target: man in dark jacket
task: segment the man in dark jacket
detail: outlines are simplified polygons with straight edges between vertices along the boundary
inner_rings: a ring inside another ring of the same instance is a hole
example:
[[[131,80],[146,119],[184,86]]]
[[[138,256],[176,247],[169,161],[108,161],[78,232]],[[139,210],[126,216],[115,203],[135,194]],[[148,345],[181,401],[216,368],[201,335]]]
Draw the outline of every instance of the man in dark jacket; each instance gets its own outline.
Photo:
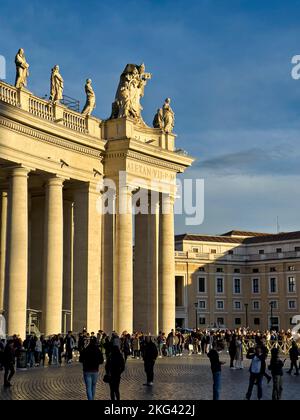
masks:
[[[15,355],[14,344],[13,340],[9,340],[6,345],[3,355],[3,364],[5,372],[4,373],[4,387],[11,387],[11,383],[10,382],[15,373]]]
[[[261,344],[258,345],[261,347],[263,357],[264,357],[266,363],[269,353],[269,349],[268,349],[266,344],[266,340],[264,337],[261,341]],[[271,382],[272,378],[265,370],[264,376],[267,380],[268,384]]]
[[[88,400],[95,400],[96,387],[99,375],[99,366],[104,363],[103,355],[98,346],[97,347],[97,342],[96,337],[92,337],[88,346],[82,350],[80,357],[80,361],[83,365],[83,369],[84,379],[86,387],[87,396]]]
[[[271,371],[273,380],[273,385],[272,400],[281,400],[283,388],[282,382],[283,372],[284,362],[280,360],[279,356],[279,352],[278,348],[273,348],[271,352],[272,355],[270,364],[268,368]]]
[[[147,336],[145,340],[143,355],[144,362],[144,366],[147,377],[147,382],[144,386],[153,386],[154,376],[154,368],[158,355],[158,351],[156,346],[153,342],[151,338],[152,337]]]
[[[72,363],[73,359],[73,351],[75,347],[76,343],[75,337],[72,335],[72,331],[69,331],[65,339],[66,349],[67,364],[68,363]]]
[[[211,349],[209,353],[207,355],[210,360],[211,364],[211,368],[213,376],[213,400],[216,401],[220,399],[221,383],[221,375],[222,367],[225,363],[220,361],[218,352],[214,349]]]
[[[299,376],[299,370],[298,363],[299,355],[299,351],[297,343],[294,340],[292,343],[292,346],[289,352],[291,362],[291,366],[289,371],[286,373],[290,374],[292,373],[294,366],[296,371],[295,374],[297,376]]]
[[[4,340],[0,339],[0,371],[4,370],[3,369],[3,356],[5,347]]]

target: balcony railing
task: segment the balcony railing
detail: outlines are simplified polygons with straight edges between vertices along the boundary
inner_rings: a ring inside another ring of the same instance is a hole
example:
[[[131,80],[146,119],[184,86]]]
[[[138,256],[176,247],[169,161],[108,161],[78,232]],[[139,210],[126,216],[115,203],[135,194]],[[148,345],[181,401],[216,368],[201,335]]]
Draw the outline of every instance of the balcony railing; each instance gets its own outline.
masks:
[[[0,101],[19,108],[41,119],[59,124],[73,131],[84,134],[88,134],[94,137],[101,138],[101,120],[94,117],[84,116],[80,113],[69,109],[61,103],[55,104],[52,102],[35,96],[29,91],[22,89],[18,89],[4,82],[0,81]]]
[[[87,133],[86,118],[82,116],[82,115],[75,112],[76,111],[65,110],[63,114],[63,122],[64,126],[71,129],[72,130],[77,131],[83,133]]]
[[[1,82],[0,85],[0,100],[11,105],[16,106],[18,105],[18,97],[16,88],[13,87],[3,82]]]
[[[274,253],[262,254],[246,255],[222,254],[198,253],[179,251],[175,251],[175,257],[179,259],[181,258],[188,259],[207,260],[214,261],[219,260],[217,261],[238,262],[248,262],[257,261],[285,259],[296,258],[300,258],[300,252],[294,252]]]
[[[52,121],[54,120],[54,116],[53,107],[51,103],[45,100],[33,96],[29,96],[29,112],[34,115],[40,118],[46,119],[47,120]]]

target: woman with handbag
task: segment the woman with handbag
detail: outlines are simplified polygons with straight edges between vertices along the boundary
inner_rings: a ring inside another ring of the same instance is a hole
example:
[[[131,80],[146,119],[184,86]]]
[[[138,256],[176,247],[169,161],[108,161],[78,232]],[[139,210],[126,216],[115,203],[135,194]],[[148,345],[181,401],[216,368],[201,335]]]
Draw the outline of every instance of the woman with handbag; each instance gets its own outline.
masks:
[[[83,349],[80,355],[80,361],[83,365],[84,380],[86,387],[87,398],[91,401],[95,399],[96,388],[99,375],[99,366],[103,364],[103,355],[98,346],[97,345],[97,341],[95,337],[91,337],[90,341],[87,347]]]
[[[119,391],[120,386],[121,376],[125,369],[125,362],[123,357],[118,346],[113,346],[110,354],[107,360],[105,371],[106,369],[106,374],[104,378],[104,382],[109,383],[110,386],[111,398],[112,401],[116,400],[119,401],[120,399],[120,389]]]

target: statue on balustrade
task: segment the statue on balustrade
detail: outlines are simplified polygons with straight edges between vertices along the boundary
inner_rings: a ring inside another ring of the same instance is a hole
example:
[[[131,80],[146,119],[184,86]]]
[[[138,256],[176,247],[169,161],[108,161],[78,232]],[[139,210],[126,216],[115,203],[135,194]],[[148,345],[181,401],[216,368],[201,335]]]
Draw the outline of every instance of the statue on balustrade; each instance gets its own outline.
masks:
[[[156,114],[154,118],[153,125],[154,128],[157,128],[163,130],[164,128],[164,122],[163,109],[161,108],[159,109],[158,109]]]
[[[174,129],[175,123],[175,114],[171,107],[171,99],[169,98],[167,98],[163,107],[163,113],[164,131],[167,133],[172,133]]]
[[[143,109],[140,102],[142,97],[144,96],[144,92],[147,81],[153,78],[151,74],[145,72],[145,65],[128,64],[125,69],[120,78],[120,82],[116,94],[115,101],[112,106],[112,112],[111,119],[127,117],[134,119],[138,123],[145,125],[141,115]]]
[[[27,79],[29,76],[29,65],[26,61],[25,54],[23,49],[19,49],[19,50],[15,58],[16,70],[16,75],[15,88],[20,89],[27,86]]]
[[[52,70],[51,75],[50,96],[50,100],[54,102],[55,103],[59,103],[59,101],[64,98],[63,97],[64,81],[60,73],[60,70],[58,65],[56,65]]]
[[[153,125],[154,128],[157,128],[162,130],[166,132],[167,133],[172,133],[174,129],[175,123],[175,116],[174,112],[171,107],[171,99],[167,98],[164,103],[163,108],[159,109],[158,110],[154,118]]]
[[[82,114],[86,116],[90,116],[95,108],[96,108],[96,98],[95,93],[92,86],[92,81],[91,79],[87,79],[85,87],[86,97],[87,95],[86,102],[86,103],[82,111]]]

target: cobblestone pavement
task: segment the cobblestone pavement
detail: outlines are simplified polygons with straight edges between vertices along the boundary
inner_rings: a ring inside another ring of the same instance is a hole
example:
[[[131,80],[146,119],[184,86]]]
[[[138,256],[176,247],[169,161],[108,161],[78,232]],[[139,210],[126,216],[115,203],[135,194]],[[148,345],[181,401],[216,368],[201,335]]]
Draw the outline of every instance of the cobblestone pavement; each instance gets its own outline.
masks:
[[[212,396],[212,381],[209,360],[204,356],[184,356],[179,358],[158,360],[155,372],[155,386],[151,389],[143,386],[145,379],[143,368],[142,360],[129,360],[121,383],[121,399],[126,400],[210,400]],[[13,380],[13,387],[8,390],[0,387],[0,400],[82,400],[86,399],[82,376],[81,367],[78,362],[68,366],[37,368],[26,371],[18,371]],[[248,360],[243,371],[233,371],[229,369],[229,362],[227,356],[220,357],[228,363],[223,367],[222,382],[222,400],[244,400],[248,384]],[[291,399],[300,400],[300,377],[290,376],[286,374],[284,378],[284,392],[283,399]],[[97,389],[97,399],[109,400],[109,388],[100,378]],[[271,400],[272,384],[268,385],[264,379],[264,399]],[[3,384],[3,372],[0,372],[0,380]],[[256,387],[252,398],[256,399]],[[103,377],[103,368],[100,376]]]

